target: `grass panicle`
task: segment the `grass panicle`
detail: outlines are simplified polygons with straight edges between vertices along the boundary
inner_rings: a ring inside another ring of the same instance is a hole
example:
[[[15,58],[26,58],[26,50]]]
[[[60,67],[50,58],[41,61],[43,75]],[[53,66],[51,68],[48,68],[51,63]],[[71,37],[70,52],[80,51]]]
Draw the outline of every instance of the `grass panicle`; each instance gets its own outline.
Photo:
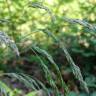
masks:
[[[42,69],[45,74],[44,75],[46,79],[47,80],[54,91],[54,92],[56,95],[57,96],[59,95],[59,91],[57,86],[54,80],[53,79],[52,74],[50,73],[52,73],[48,67],[47,65],[46,67],[46,65],[39,55],[38,54],[33,48],[31,48],[32,50],[35,54],[40,62],[40,65]],[[66,96],[66,95],[65,94],[65,96]]]
[[[51,10],[47,7],[42,4],[43,3],[37,2],[30,2],[29,4],[29,8],[30,7],[36,8],[43,9],[48,13],[49,13],[49,14],[51,17],[52,22],[54,23],[56,19]]]
[[[88,94],[89,92],[86,82],[83,80],[83,77],[81,73],[80,68],[76,65],[75,64],[73,60],[67,50],[62,42],[53,34],[51,34],[53,33],[47,30],[43,30],[45,29],[41,30],[44,31],[45,34],[48,33],[47,35],[50,35],[53,39],[56,43],[57,42],[60,47],[63,51],[66,57],[68,62],[69,62],[71,69],[74,75],[80,82],[80,83]]]
[[[82,26],[87,28],[91,30],[96,32],[96,25],[91,24],[84,20],[77,19],[65,18],[64,16],[63,20],[70,23],[74,24],[78,24],[82,25]]]
[[[51,62],[53,69],[55,69],[57,76],[58,79],[60,80],[62,88],[63,88],[66,94],[67,94],[69,90],[68,89],[68,88],[63,79],[59,68],[55,62],[52,57],[48,52],[43,49],[40,48],[36,46],[32,46],[32,48],[36,50],[37,52],[41,54],[45,57]]]
[[[18,57],[19,55],[19,51],[14,41],[10,39],[10,37],[4,32],[0,31],[0,42],[1,44],[5,43],[5,45],[9,46]]]
[[[45,85],[40,81],[35,78],[36,79],[32,78],[32,76],[22,73],[2,73],[0,76],[0,77],[3,76],[8,76],[12,78],[14,78],[18,80],[22,83],[28,88],[30,88],[35,91],[40,90],[42,88],[44,91],[45,89],[46,94],[48,94],[48,96],[49,96],[49,93]],[[6,94],[3,96],[7,96],[7,94],[9,94],[8,96],[12,96],[14,95],[10,95],[12,92],[11,88],[9,88],[6,84],[1,81],[0,82],[0,90],[2,94]],[[41,88],[40,87],[41,85]]]

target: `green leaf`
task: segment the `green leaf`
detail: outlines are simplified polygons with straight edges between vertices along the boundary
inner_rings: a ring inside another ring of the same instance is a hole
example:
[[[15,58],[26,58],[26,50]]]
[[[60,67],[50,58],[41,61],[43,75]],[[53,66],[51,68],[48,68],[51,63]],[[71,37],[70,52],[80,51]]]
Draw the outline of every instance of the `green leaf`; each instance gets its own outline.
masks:
[[[1,93],[6,94],[10,94],[10,96],[12,96],[12,91],[6,84],[1,81],[0,82],[0,87]]]
[[[33,91],[35,92],[31,92],[25,95],[26,96],[37,96],[37,91]]]

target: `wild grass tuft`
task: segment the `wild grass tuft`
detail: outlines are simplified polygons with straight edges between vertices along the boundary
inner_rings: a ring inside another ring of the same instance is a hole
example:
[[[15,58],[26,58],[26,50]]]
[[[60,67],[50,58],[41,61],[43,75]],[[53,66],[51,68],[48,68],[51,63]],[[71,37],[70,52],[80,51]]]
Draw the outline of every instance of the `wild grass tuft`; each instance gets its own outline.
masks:
[[[47,60],[49,60],[52,65],[52,66],[55,70],[58,78],[61,82],[61,85],[64,90],[65,91],[64,96],[68,96],[67,95],[69,91],[67,86],[64,81],[62,77],[62,75],[58,66],[55,62],[52,57],[48,52],[43,49],[40,48],[35,45],[33,45],[32,44],[31,49],[37,57],[40,62],[40,65],[44,73],[44,75],[46,79],[52,88],[55,94],[55,96],[60,96],[60,93],[55,81],[52,75],[52,72],[44,62],[42,58],[38,55],[40,54],[45,58],[46,56]],[[45,28],[43,29],[37,29],[38,31],[36,32],[42,32],[52,38],[55,43],[59,45],[59,46],[62,50],[63,51],[70,66],[70,68],[72,71],[77,80],[80,82],[81,86],[83,86],[83,87],[88,94],[89,92],[86,82],[84,80],[79,67],[76,65],[71,57],[64,44],[64,42],[60,41],[58,37],[57,37],[49,30],[47,29],[49,28]],[[40,86],[47,92],[48,96],[50,96],[49,92],[45,85],[42,82],[35,78],[29,75],[22,73],[4,73],[0,75],[5,76],[10,76],[10,77],[18,79],[18,80],[24,84],[25,84],[25,86],[34,90],[39,90],[41,89]],[[10,37],[4,32],[0,31],[0,40],[1,44],[4,43],[11,48],[16,55],[19,56],[19,52],[17,47],[14,41],[10,39]],[[93,31],[96,31],[96,26],[88,23],[89,22],[87,22],[83,20],[76,19],[64,18],[64,21],[68,22],[72,24],[77,23],[75,24],[79,24]],[[42,9],[49,13],[50,17],[51,15],[52,22],[55,22],[56,18],[50,10],[50,9],[41,3],[37,2],[30,2],[30,4],[28,4],[29,7]],[[7,91],[7,94],[10,90],[10,89],[6,87],[2,81],[0,81],[0,85],[1,93],[6,94]],[[0,19],[0,23],[5,22],[3,19],[1,21]],[[34,31],[33,33],[35,33]]]

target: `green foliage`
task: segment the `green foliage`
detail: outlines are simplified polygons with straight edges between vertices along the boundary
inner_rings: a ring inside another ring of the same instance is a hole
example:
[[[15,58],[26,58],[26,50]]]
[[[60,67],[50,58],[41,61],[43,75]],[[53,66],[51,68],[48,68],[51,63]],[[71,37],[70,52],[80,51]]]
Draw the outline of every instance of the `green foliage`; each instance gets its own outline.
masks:
[[[55,61],[53,57],[46,51],[43,49],[45,48],[50,51],[51,46],[55,43],[56,45],[57,46],[61,49],[60,52],[56,50],[56,51],[59,54],[62,50],[62,54],[64,54],[73,73],[76,78],[80,83],[81,87],[82,85],[84,89],[89,94],[88,87],[92,87],[96,88],[96,79],[93,75],[92,77],[92,81],[91,82],[91,77],[88,73],[88,78],[84,72],[85,78],[85,82],[84,80],[79,67],[75,64],[68,51],[70,51],[73,54],[78,54],[83,57],[86,58],[96,55],[96,39],[95,41],[96,34],[95,36],[96,28],[95,24],[96,19],[95,15],[96,11],[95,9],[96,1],[94,0],[88,0],[86,3],[86,0],[44,0],[40,1],[36,0],[31,0],[30,2],[27,0],[1,0],[0,3],[0,39],[1,43],[0,48],[0,63],[2,66],[0,65],[0,69],[4,71],[7,70],[6,64],[10,64],[8,68],[10,67],[12,62],[15,66],[14,61],[16,61],[16,68],[20,68],[17,66],[19,60],[16,59],[25,60],[27,59],[31,63],[36,61],[37,65],[38,63],[44,74],[44,77],[52,89],[52,90],[55,95],[55,96],[59,96],[60,92],[56,82],[58,79],[60,83],[60,88],[62,88],[65,96],[69,93],[68,85],[64,82],[61,71],[58,65]],[[9,72],[10,70],[7,71],[10,73],[5,73],[2,75],[6,76],[6,75],[17,79],[21,82],[27,87],[37,92],[37,90],[44,89],[49,95],[49,91],[43,83],[38,80],[38,79],[22,73],[19,73]],[[1,81],[0,80],[1,86],[2,84],[1,89],[3,88],[5,95],[5,90],[10,91],[10,93],[14,94],[14,92]],[[19,58],[17,58],[13,57],[15,56],[11,52],[6,46],[9,46],[13,51]],[[34,96],[35,96],[33,91],[27,95],[30,96],[30,94]],[[52,74],[53,72],[56,76],[56,80],[54,79]],[[74,96],[76,95],[73,91],[70,95]],[[88,68],[91,69],[91,68],[88,61]],[[18,90],[16,90],[17,95],[18,94]],[[25,57],[21,55],[23,54],[26,56]],[[85,63],[86,60],[82,61]],[[56,52],[51,52],[53,54]],[[19,57],[19,53],[21,56]],[[29,52],[32,51],[33,53]],[[94,63],[93,66],[95,65]],[[49,67],[51,66],[52,68]],[[95,92],[93,95],[94,96]],[[14,96],[16,95],[11,95]]]
[[[11,90],[6,84],[1,81],[0,82],[0,87],[1,93],[6,94],[11,94],[12,91]]]
[[[38,90],[40,91],[30,92],[24,96],[46,96],[46,95],[42,90]]]
[[[32,79],[32,77],[28,75],[21,73],[2,73],[0,76],[9,76],[13,78],[15,78],[21,82],[28,88],[30,88],[36,91],[41,89],[40,88],[39,86],[40,86],[46,91],[44,92],[48,92],[46,87],[45,86],[45,85],[38,80]],[[18,94],[22,94],[22,92],[20,90],[16,89],[13,90],[6,85],[6,84],[1,81],[0,82],[0,90],[1,94],[5,94],[3,95],[6,96],[8,93],[9,95],[10,96],[18,96]],[[48,94],[49,94],[50,93],[48,93]]]
[[[6,96],[17,96],[21,94],[21,91],[17,89],[12,90],[12,89],[8,87],[10,86],[8,86],[4,83],[1,81],[0,82],[0,89],[1,93],[0,94],[3,96],[3,95]]]
[[[31,92],[26,95],[24,96],[38,96],[36,94],[38,93],[36,92]]]

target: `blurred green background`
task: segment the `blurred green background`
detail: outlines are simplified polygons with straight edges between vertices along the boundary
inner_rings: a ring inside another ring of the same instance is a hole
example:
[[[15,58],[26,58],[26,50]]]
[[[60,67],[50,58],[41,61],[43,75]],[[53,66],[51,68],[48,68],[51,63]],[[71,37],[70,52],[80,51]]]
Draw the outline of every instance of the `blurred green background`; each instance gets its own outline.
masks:
[[[79,88],[78,81],[76,86],[75,82],[77,81],[71,76],[71,73],[68,65],[66,59],[59,48],[58,45],[54,44],[53,40],[42,32],[38,32],[39,30],[37,29],[47,29],[54,34],[62,41],[63,41],[74,61],[80,68],[82,72],[84,79],[87,83],[90,90],[93,95],[91,96],[96,96],[95,92],[96,90],[96,30],[94,31],[88,29],[78,24],[70,23],[64,20],[64,18],[67,18],[84,20],[94,25],[96,24],[96,0],[0,0],[0,31],[5,32],[14,40],[20,52],[20,57],[18,60],[12,51],[5,45],[1,43],[0,48],[0,70],[4,72],[9,72],[21,69],[29,74],[33,74],[31,75],[36,76],[42,81],[43,81],[38,71],[38,66],[34,63],[39,63],[38,59],[34,56],[30,49],[30,47],[34,44],[36,44],[42,48],[43,48],[49,52],[57,63],[60,68],[63,77],[70,87],[71,90],[74,91],[72,94],[76,94],[74,92],[78,93],[82,91]],[[38,8],[32,8],[31,5],[32,2],[38,2],[42,4],[51,10],[51,11],[47,12],[46,10]],[[45,60],[45,61],[48,65],[50,68],[50,64]],[[54,21],[55,19],[55,23],[54,25]],[[83,96],[82,94],[79,96]],[[71,95],[74,96],[76,95]]]

